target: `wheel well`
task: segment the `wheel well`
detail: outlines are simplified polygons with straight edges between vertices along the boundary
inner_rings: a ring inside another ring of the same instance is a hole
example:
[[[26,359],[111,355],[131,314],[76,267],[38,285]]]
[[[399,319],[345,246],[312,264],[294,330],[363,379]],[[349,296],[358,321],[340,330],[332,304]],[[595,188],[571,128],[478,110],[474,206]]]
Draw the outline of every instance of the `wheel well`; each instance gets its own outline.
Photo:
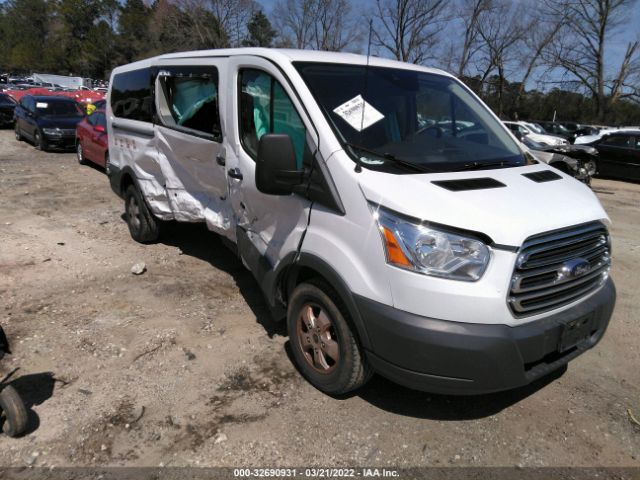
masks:
[[[569,165],[566,163],[561,161],[557,161],[555,162],[549,164],[549,165],[565,173],[570,174],[571,172]]]
[[[319,272],[310,267],[304,266],[305,267],[289,268],[288,270],[283,276],[283,280],[281,286],[281,292],[283,303],[288,304],[288,299],[295,287],[304,282],[313,278],[320,278],[330,284]]]
[[[353,323],[354,333],[365,348],[370,348],[370,342],[356,306],[348,291],[343,290],[347,287],[338,276],[332,279],[333,275],[323,275],[319,270],[307,265],[302,266],[294,266],[287,269],[280,284],[279,295],[282,302],[286,307],[288,300],[295,287],[313,278],[321,279],[325,283],[333,290],[334,294],[338,296],[340,301],[348,311],[350,317],[348,321]]]
[[[120,184],[120,190],[123,196],[129,186],[131,185],[135,185],[135,183],[131,175],[127,172],[122,175],[122,178]]]

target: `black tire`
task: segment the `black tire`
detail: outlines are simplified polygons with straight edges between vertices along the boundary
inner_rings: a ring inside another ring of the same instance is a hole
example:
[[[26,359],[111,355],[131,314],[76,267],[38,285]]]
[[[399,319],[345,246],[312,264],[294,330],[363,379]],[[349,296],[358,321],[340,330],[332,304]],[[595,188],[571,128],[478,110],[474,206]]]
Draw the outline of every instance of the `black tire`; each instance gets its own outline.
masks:
[[[25,432],[27,426],[28,416],[25,406],[17,391],[10,385],[6,385],[0,393],[0,401],[1,417],[3,421],[2,426],[2,431],[7,435],[11,437],[15,437],[20,435]]]
[[[46,149],[42,135],[37,129],[34,134],[34,143],[35,147],[37,150],[46,151]]]
[[[160,223],[149,210],[142,196],[135,185],[131,185],[126,189],[125,196],[125,205],[126,219],[131,236],[136,241],[142,243],[148,243],[156,241],[159,237],[160,233]]]
[[[23,141],[23,137],[20,131],[20,129],[17,123],[16,122],[14,129],[15,133],[15,137],[17,141]]]
[[[105,154],[105,172],[108,177],[110,174],[110,163],[109,154],[108,150]]]
[[[85,159],[82,145],[80,139],[77,139],[76,153],[78,162],[81,166],[86,164],[86,159]]]
[[[373,373],[354,333],[347,310],[331,287],[318,278],[299,285],[294,289],[290,299],[287,314],[287,326],[293,357],[299,369],[307,380],[314,386],[327,394],[340,395],[358,389],[370,379]],[[331,323],[331,327],[326,327],[327,320]]]

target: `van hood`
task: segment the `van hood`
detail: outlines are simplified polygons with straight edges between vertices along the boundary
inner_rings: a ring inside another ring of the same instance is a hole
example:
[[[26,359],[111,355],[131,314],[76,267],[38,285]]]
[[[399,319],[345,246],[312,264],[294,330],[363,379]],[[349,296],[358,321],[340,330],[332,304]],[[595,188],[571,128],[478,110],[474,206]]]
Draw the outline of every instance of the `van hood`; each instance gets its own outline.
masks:
[[[589,187],[558,170],[542,165],[509,168],[448,173],[397,175],[363,169],[359,176],[360,187],[366,199],[373,203],[418,219],[482,233],[489,236],[498,245],[520,246],[526,238],[532,235],[596,220],[610,221],[596,196]],[[471,190],[452,191],[431,182],[438,181],[490,178],[506,186]],[[560,175],[559,179],[539,183],[522,175],[547,170]]]

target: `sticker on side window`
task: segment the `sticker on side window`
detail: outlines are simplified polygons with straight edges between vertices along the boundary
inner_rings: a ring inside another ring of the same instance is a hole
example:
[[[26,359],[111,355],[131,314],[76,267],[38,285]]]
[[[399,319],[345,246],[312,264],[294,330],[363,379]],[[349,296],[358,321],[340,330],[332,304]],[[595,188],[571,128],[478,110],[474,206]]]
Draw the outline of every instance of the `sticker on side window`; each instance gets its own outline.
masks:
[[[36,108],[43,108],[43,109],[48,107],[48,103],[41,102],[37,102],[36,104]]]
[[[359,95],[335,108],[333,111],[342,118],[353,128],[358,131],[361,131],[369,127],[384,118],[383,114],[377,110],[370,104],[365,101],[361,95]]]

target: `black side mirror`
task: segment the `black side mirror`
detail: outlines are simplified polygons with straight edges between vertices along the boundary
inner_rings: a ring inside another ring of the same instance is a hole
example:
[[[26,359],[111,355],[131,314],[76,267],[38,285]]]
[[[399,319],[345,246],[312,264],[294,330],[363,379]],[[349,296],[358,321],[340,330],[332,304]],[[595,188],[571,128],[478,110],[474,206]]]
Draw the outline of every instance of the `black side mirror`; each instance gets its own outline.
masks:
[[[303,177],[303,170],[297,170],[295,151],[290,137],[285,134],[265,134],[259,139],[255,176],[256,188],[263,193],[273,195],[288,195],[294,192],[294,187],[302,183]]]

